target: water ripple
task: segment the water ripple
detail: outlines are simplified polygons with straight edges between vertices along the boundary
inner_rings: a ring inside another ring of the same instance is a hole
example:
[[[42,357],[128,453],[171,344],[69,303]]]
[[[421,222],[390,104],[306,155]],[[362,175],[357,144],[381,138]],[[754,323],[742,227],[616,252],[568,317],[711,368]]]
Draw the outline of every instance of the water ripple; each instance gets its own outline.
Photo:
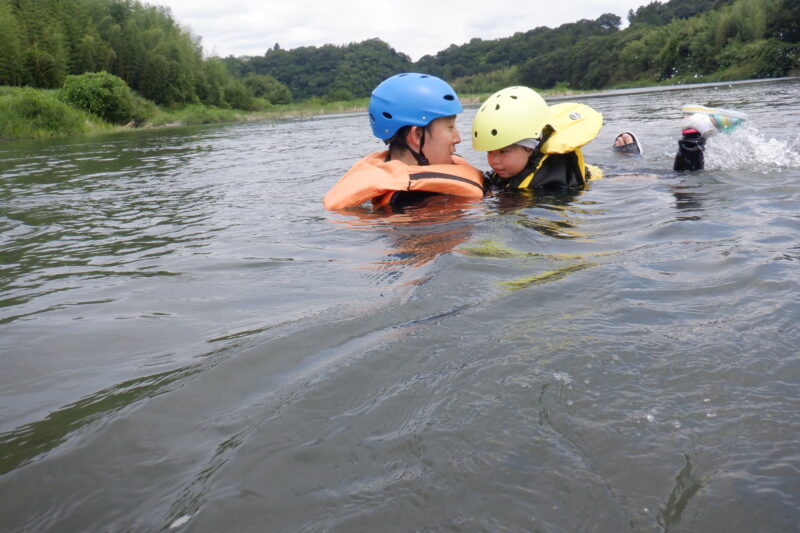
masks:
[[[503,194],[473,202],[441,198],[395,214],[367,208],[325,213],[319,200],[357,156],[383,147],[369,136],[364,115],[136,132],[91,139],[5,143],[0,148],[0,377],[0,490],[4,494],[0,530],[236,531],[542,531],[789,530],[798,522],[800,399],[798,264],[799,136],[785,127],[798,121],[796,80],[755,85],[686,87],[679,90],[593,98],[589,103],[604,113],[606,126],[584,154],[608,175],[576,194]],[[706,171],[679,174],[671,170],[682,102],[740,107],[750,115],[748,127],[709,139]],[[621,159],[608,150],[617,131],[634,129],[646,145],[643,159]],[[485,156],[460,144],[460,153],[484,169]],[[465,132],[476,109],[468,107],[457,121]]]

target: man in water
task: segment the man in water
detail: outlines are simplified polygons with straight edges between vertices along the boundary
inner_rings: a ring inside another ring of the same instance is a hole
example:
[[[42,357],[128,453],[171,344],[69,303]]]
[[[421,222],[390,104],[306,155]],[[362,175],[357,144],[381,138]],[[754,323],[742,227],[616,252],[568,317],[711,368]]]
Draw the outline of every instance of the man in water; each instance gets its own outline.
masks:
[[[374,207],[399,207],[419,201],[434,194],[446,194],[470,198],[481,198],[483,194],[483,179],[480,172],[455,153],[455,146],[462,141],[454,120],[463,109],[452,87],[437,77],[416,73],[402,73],[386,79],[372,91],[368,114],[373,134],[387,145],[387,150],[371,154],[357,162],[326,194],[323,204],[326,209],[335,210],[358,206],[369,200]]]

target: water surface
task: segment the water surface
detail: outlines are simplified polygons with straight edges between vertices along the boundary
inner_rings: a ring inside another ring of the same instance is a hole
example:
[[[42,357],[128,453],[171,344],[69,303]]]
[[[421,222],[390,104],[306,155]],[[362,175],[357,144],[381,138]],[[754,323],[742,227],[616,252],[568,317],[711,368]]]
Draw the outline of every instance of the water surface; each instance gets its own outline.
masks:
[[[584,153],[611,176],[574,195],[510,195],[475,201],[441,198],[394,215],[362,209],[333,214],[322,209],[321,196],[358,157],[380,148],[361,113],[294,121],[137,132],[105,137],[0,143],[0,531],[726,531],[793,531],[800,522],[800,300],[800,134],[800,83],[790,81],[697,87],[640,94],[614,94],[580,100],[603,112],[606,126]],[[681,104],[689,102],[736,108],[751,116],[745,128],[709,141],[706,171],[682,174],[671,172]],[[609,150],[615,134],[628,128],[638,133],[646,150],[642,159],[620,158]],[[459,152],[482,169],[486,161],[465,142]],[[469,108],[457,122],[466,140],[475,108]]]

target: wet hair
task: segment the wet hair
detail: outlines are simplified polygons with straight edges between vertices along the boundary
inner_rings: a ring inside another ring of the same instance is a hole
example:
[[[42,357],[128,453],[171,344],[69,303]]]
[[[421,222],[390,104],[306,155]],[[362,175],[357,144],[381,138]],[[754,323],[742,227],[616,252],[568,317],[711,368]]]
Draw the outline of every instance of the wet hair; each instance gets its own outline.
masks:
[[[421,153],[424,145],[426,135],[430,133],[430,127],[433,121],[424,126],[419,126],[423,128],[421,140],[420,153],[416,152],[410,148],[406,142],[407,136],[413,126],[409,125],[401,127],[392,138],[387,141],[389,152],[391,158],[391,154],[398,154],[404,152],[409,152],[417,161],[421,165],[428,165],[427,158]]]
[[[403,151],[408,149],[405,139],[413,126],[407,125],[399,128],[393,137],[386,141],[385,141],[390,151],[395,152]],[[431,123],[422,127],[427,134]]]
[[[399,128],[393,137],[385,141],[389,149],[389,159],[392,154],[397,154],[405,152],[409,153],[417,160],[418,164],[422,166],[430,164],[422,152],[425,144],[426,136],[431,135],[431,126],[436,120],[444,118],[454,118],[455,114],[448,116],[435,118],[423,126],[416,126],[422,128],[422,135],[420,139],[420,151],[416,152],[408,146],[406,139],[410,130],[414,126],[408,125]]]

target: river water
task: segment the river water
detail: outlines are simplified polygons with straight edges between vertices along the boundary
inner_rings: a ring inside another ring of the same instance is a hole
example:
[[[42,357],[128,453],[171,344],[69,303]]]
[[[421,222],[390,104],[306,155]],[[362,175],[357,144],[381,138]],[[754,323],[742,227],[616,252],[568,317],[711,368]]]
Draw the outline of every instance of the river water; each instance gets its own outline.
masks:
[[[104,137],[0,143],[0,531],[123,531],[264,532],[313,531],[794,532],[800,522],[800,356],[800,81],[786,80],[575,98],[603,112],[606,126],[584,153],[610,176],[577,195],[510,195],[475,201],[441,198],[401,213],[325,212],[321,196],[358,157],[381,148],[362,113],[301,120],[132,132]],[[678,174],[671,171],[682,102],[737,108],[750,116],[745,128],[709,140],[706,171]],[[608,149],[617,131],[634,130],[644,143],[644,158],[621,158]],[[481,169],[488,166],[466,141],[458,151]],[[457,122],[466,140],[476,107],[469,107]]]

